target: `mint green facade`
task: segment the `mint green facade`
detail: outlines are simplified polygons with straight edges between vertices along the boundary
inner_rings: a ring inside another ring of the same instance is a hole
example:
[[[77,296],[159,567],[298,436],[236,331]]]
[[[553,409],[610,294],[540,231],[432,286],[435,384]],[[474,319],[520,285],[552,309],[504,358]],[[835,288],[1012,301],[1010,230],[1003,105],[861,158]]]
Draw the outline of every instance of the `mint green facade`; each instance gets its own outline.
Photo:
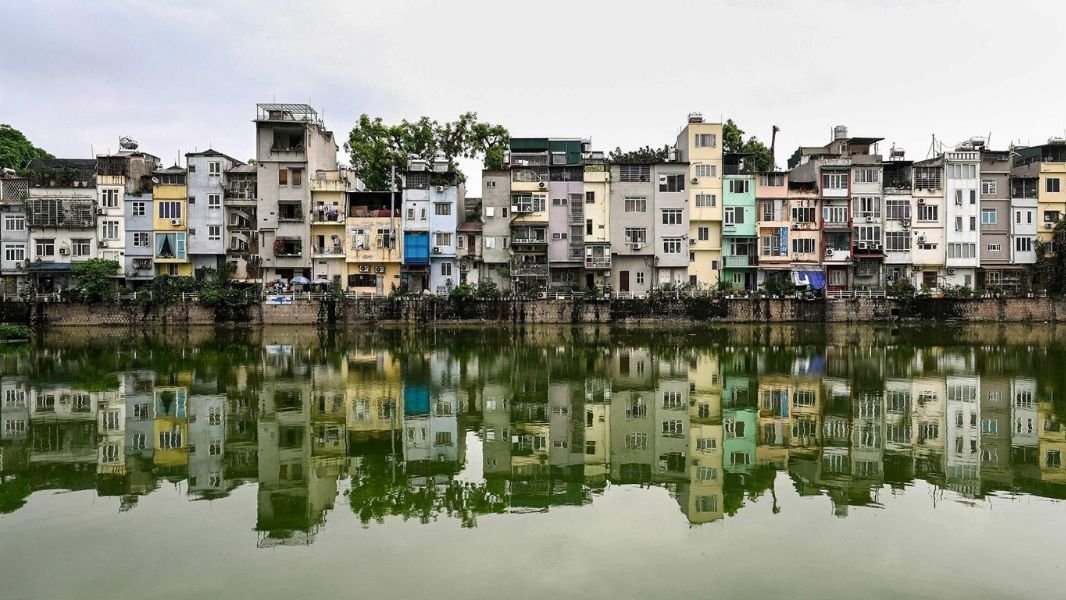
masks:
[[[722,237],[723,273],[722,280],[738,289],[755,289],[757,282],[758,250],[756,197],[754,176],[749,174],[726,174],[723,183],[723,216]]]

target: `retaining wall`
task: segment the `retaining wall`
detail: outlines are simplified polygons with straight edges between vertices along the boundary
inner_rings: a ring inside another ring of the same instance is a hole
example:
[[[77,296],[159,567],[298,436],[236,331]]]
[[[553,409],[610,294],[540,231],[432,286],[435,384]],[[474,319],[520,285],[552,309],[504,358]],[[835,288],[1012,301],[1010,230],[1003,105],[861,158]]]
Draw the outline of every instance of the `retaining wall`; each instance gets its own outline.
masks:
[[[370,323],[485,322],[527,324],[673,323],[856,323],[902,321],[964,321],[1023,322],[1066,321],[1066,300],[1046,298],[974,299],[918,299],[908,300],[861,298],[822,300],[770,299],[726,299],[568,300],[470,300],[456,303],[446,298],[359,299],[338,302],[306,301],[283,305],[260,305],[216,310],[190,302],[161,307],[130,305],[94,305],[50,303],[32,305],[14,302],[0,303],[0,321],[53,326],[71,326],[165,324],[174,325],[211,325],[221,323],[264,325],[316,325],[341,327]]]

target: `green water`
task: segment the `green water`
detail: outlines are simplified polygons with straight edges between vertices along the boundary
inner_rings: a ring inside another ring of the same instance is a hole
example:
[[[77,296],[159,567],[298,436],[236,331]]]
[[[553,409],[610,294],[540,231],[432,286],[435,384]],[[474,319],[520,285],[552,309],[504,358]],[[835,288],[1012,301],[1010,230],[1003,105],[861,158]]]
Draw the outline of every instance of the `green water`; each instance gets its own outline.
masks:
[[[322,595],[456,598],[807,597],[1057,597],[1062,594],[1066,546],[1066,351],[1061,328],[1003,325],[905,329],[805,326],[682,328],[399,328],[324,334],[305,327],[246,331],[73,329],[48,331],[29,346],[0,346],[0,598],[302,598]]]

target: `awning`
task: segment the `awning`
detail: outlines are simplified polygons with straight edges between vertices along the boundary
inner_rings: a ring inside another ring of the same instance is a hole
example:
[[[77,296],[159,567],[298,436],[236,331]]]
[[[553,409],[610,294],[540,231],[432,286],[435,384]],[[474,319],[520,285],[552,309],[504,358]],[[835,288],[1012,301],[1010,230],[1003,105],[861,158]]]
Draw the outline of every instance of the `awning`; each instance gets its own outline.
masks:
[[[812,290],[825,288],[825,275],[821,270],[810,269],[806,270],[794,270],[792,273],[794,283],[798,286],[809,286]]]
[[[29,265],[29,271],[34,272],[67,272],[71,271],[72,263],[40,262],[31,262]]]

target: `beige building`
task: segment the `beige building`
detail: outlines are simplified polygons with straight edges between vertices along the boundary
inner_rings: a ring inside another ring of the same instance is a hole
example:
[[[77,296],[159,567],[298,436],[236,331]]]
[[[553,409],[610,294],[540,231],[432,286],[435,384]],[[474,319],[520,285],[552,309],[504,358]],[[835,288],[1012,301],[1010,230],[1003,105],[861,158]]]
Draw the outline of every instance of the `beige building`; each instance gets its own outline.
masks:
[[[689,162],[690,178],[688,190],[689,202],[689,225],[688,242],[690,283],[712,286],[718,283],[721,264],[722,214],[722,178],[723,172],[722,123],[706,123],[700,113],[690,113],[687,124],[678,136],[676,143],[678,162]]]

